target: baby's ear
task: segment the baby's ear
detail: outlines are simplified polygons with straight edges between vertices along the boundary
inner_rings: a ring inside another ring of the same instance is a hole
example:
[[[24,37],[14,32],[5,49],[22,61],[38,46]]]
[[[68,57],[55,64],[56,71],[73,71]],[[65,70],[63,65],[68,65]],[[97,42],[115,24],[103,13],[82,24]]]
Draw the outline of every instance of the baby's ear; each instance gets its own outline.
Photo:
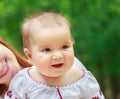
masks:
[[[31,52],[28,48],[24,48],[24,52],[28,59],[31,60],[32,57]]]

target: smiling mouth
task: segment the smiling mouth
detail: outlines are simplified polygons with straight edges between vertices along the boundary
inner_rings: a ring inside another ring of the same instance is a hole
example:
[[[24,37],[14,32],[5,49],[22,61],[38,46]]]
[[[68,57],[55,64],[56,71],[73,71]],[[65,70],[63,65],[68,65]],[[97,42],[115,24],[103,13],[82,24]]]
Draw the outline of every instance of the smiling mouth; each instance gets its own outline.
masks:
[[[0,75],[0,78],[4,76],[8,73],[9,69],[8,65],[7,64],[5,68]]]
[[[61,64],[57,64],[51,65],[55,68],[59,68],[63,66],[63,63],[59,63]]]

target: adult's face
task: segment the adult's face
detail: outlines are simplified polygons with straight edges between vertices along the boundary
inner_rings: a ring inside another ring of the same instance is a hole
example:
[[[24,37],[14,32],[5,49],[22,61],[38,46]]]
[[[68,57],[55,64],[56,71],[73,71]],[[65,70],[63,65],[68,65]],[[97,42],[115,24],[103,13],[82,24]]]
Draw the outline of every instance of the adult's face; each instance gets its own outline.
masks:
[[[8,49],[8,48],[1,44],[0,45],[0,85],[4,84],[5,85],[9,85],[10,82],[14,75],[21,69],[19,64],[18,64],[17,60],[15,56],[12,52],[12,51]]]

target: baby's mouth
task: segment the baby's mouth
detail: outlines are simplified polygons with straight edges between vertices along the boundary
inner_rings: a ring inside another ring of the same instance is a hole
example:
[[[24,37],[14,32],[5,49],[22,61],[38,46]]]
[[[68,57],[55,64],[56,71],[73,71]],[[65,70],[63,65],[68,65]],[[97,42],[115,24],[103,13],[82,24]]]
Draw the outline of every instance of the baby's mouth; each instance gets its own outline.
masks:
[[[63,63],[59,63],[61,64],[57,64],[51,65],[55,68],[59,68],[63,66]]]

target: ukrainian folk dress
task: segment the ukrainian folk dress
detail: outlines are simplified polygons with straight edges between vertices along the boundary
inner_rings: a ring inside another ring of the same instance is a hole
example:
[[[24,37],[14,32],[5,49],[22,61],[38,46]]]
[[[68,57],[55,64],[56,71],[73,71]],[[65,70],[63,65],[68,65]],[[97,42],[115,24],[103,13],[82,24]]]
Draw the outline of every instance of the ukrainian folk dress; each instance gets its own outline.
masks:
[[[98,83],[95,78],[89,71],[83,69],[84,73],[81,78],[77,80],[78,81],[72,83],[65,86],[58,87],[56,86],[50,86],[41,82],[39,82],[33,79],[29,74],[29,70],[35,68],[34,66],[32,67],[26,68],[22,70],[17,74],[15,76],[11,82],[11,83],[8,90],[5,95],[5,98],[3,99],[104,99],[104,97]]]

